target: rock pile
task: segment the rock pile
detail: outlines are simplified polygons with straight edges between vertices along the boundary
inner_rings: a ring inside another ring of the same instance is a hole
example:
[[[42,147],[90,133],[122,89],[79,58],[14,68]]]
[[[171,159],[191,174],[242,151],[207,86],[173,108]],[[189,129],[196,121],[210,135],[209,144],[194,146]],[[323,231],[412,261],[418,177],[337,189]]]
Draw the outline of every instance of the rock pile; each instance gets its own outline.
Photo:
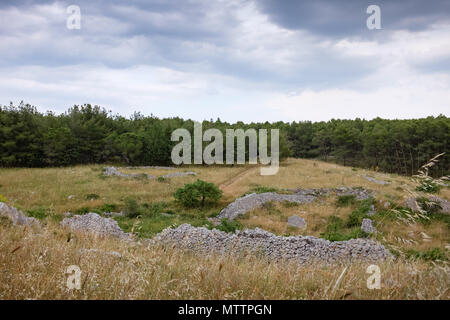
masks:
[[[279,201],[277,202],[286,201],[300,203],[306,203],[314,201],[316,197],[311,195],[301,194],[280,194],[273,192],[267,192],[258,194],[254,193],[247,195],[243,197],[239,198],[222,210],[216,218],[222,219],[226,218],[227,219],[232,220],[240,215],[245,213],[255,208],[260,207],[265,203],[271,201]]]
[[[103,174],[106,176],[110,176],[129,177],[137,177],[145,175],[149,179],[154,179],[155,177],[149,174],[126,174],[121,172],[116,168],[112,166],[108,166],[104,168]]]
[[[432,196],[428,199],[433,202],[434,202],[440,206],[440,208],[437,212],[445,214],[450,214],[450,201],[441,198],[436,196]],[[413,211],[420,211],[420,203],[418,203],[417,198],[409,198],[405,200],[405,205]]]
[[[206,254],[213,253],[219,254],[249,252],[262,254],[272,260],[292,260],[301,263],[306,263],[319,261],[329,263],[354,260],[374,261],[388,259],[392,255],[378,242],[367,239],[354,239],[334,242],[310,236],[297,236],[281,237],[258,228],[250,230],[246,229],[236,233],[226,233],[215,229],[209,230],[204,227],[193,227],[188,224],[184,224],[175,229],[167,228],[154,237],[154,242],[177,246],[183,249],[188,249]]]
[[[365,218],[364,218],[361,225],[361,230],[366,233],[371,234],[377,231],[375,227],[373,226],[373,222],[371,219]]]
[[[70,218],[66,218],[62,220],[61,225],[74,231],[78,231],[91,233],[95,235],[102,236],[109,236],[116,237],[122,239],[128,239],[130,236],[121,229],[116,221],[110,218],[104,218],[95,213],[88,213],[83,215],[77,215]]]
[[[374,183],[382,185],[386,185],[390,183],[382,180],[378,180],[374,178],[364,175],[363,177],[367,180]]]
[[[289,216],[287,223],[288,226],[294,227],[302,229],[306,228],[307,225],[305,219],[302,218],[297,216],[298,215],[294,215],[290,217]]]
[[[156,177],[152,175],[144,173],[139,174],[139,173],[126,174],[126,173],[121,172],[116,168],[112,166],[108,166],[103,169],[103,174],[106,176],[132,177],[140,177],[145,176],[149,179],[155,179]],[[187,172],[177,172],[171,173],[161,176],[163,178],[168,178],[184,176],[195,175],[197,174],[194,172],[189,171]],[[129,168],[143,168],[164,169],[173,169],[175,168],[167,167],[161,167],[153,166],[151,167],[126,167]]]
[[[18,225],[25,225],[30,226],[36,224],[34,225],[39,225],[39,221],[36,219],[32,217],[28,217],[22,212],[15,208],[11,206],[8,206],[6,203],[0,202],[0,216],[3,216],[9,219],[13,224]]]
[[[299,189],[287,190],[293,193],[291,194],[279,194],[274,192],[260,193],[258,194],[252,193],[237,199],[221,211],[217,217],[220,220],[224,218],[231,220],[255,208],[260,207],[265,203],[269,201],[275,201],[280,202],[284,201],[295,202],[301,204],[312,202],[318,197],[323,196],[327,196],[334,192],[337,196],[348,195],[353,195],[358,200],[364,200],[374,195],[374,192],[361,188],[356,188],[341,187],[333,189]]]

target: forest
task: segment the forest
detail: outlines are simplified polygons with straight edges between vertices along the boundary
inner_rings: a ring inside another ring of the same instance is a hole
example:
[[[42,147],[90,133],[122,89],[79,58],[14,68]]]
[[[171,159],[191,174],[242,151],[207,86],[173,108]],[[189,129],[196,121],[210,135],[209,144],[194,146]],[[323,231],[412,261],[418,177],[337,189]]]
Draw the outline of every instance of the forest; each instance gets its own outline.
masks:
[[[194,120],[185,120],[177,117],[160,119],[152,115],[145,116],[137,112],[128,118],[110,113],[104,108],[87,104],[70,108],[65,113],[59,114],[38,112],[36,107],[22,103],[18,105],[0,106],[0,167],[34,167],[65,166],[81,164],[106,163],[137,165],[171,165],[171,148],[178,142],[171,142],[171,132],[178,128],[186,128],[192,133],[194,125]],[[280,158],[292,157],[317,159],[334,162],[345,165],[372,169],[405,175],[415,174],[421,165],[438,153],[447,152],[437,167],[432,171],[433,175],[446,175],[450,173],[450,159],[448,155],[450,132],[450,119],[444,115],[419,119],[391,120],[378,118],[367,120],[357,118],[353,120],[343,120],[333,119],[329,121],[313,122],[308,121],[249,123],[239,122],[232,124],[218,120],[203,121],[203,130],[214,127],[225,133],[225,129],[276,129],[280,129]]]

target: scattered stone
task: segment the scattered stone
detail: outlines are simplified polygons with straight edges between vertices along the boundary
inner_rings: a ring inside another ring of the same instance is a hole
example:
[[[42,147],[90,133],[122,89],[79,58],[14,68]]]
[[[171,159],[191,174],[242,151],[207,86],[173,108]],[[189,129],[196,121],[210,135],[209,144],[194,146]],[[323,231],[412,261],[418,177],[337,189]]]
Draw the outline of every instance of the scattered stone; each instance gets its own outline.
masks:
[[[64,218],[65,217],[69,217],[72,216],[72,213],[70,212],[67,212],[63,213]]]
[[[126,239],[130,237],[130,235],[123,232],[116,221],[110,218],[104,218],[95,213],[89,213],[82,215],[76,215],[70,218],[66,218],[62,220],[61,225],[75,231],[88,232],[100,236],[109,236],[116,237],[122,239]]]
[[[419,205],[416,200],[416,198],[407,198],[405,201],[405,206],[409,208],[413,211],[419,211],[420,209]]]
[[[374,183],[382,185],[386,185],[390,183],[382,180],[378,180],[374,178],[370,177],[366,175],[363,175],[364,178],[369,181]]]
[[[277,236],[264,230],[257,228],[251,230],[247,229],[233,233],[228,233],[215,229],[210,230],[204,227],[193,227],[188,224],[183,224],[176,229],[167,228],[153,238],[154,243],[167,244],[205,254],[238,254],[244,252],[250,252],[258,254],[263,254],[272,260],[282,260],[286,259],[304,263],[319,261],[330,263],[341,262],[347,260],[358,260],[371,261],[384,260],[392,256],[387,249],[380,243],[370,239],[353,239],[346,241],[331,242],[327,240],[308,236],[291,236],[287,237]]]
[[[245,213],[255,208],[260,207],[265,203],[271,201],[276,201],[280,202],[285,201],[300,203],[307,203],[311,202],[315,200],[315,196],[302,194],[280,194],[273,192],[267,192],[258,194],[254,193],[247,195],[243,197],[239,198],[222,210],[217,217],[221,220],[225,218],[231,220],[233,220],[240,215]]]
[[[365,218],[364,218],[362,222],[361,229],[364,232],[370,234],[374,233],[377,231],[375,227],[373,226],[373,222],[371,219]]]
[[[445,214],[450,214],[450,201],[441,198],[437,196],[430,196],[429,200],[438,204],[439,204],[440,208],[437,212]],[[405,201],[405,205],[413,211],[420,211],[421,209],[420,205],[417,201],[417,198],[411,197],[413,198],[407,198]]]
[[[140,177],[145,176],[149,179],[155,179],[158,178],[154,176],[149,174],[144,173],[138,174],[139,173],[127,174],[121,172],[116,168],[112,166],[108,166],[103,169],[103,174],[106,176],[132,177]],[[169,178],[176,177],[193,175],[197,175],[197,173],[190,171],[186,172],[177,172],[171,173],[161,176],[163,178]],[[156,167],[147,167],[150,168],[162,168],[166,169],[170,167],[158,167],[154,166]],[[148,168],[146,167],[126,167],[129,168]]]
[[[295,202],[301,204],[313,202],[318,197],[327,196],[334,192],[337,196],[348,195],[354,195],[356,200],[365,200],[374,195],[375,192],[361,188],[338,187],[334,189],[289,189],[285,191],[293,192],[290,194],[279,194],[274,192],[260,193],[261,194],[252,193],[237,199],[221,211],[217,217],[221,220],[224,218],[231,220],[255,208],[260,207],[265,203],[269,201],[275,201],[280,202],[284,201]]]
[[[194,172],[188,171],[190,172],[179,172],[171,173],[161,176],[163,178],[168,178],[184,176],[194,175],[198,175]]]
[[[390,207],[391,203],[390,205],[390,202],[386,202],[388,201],[384,202],[383,206],[385,207],[383,208],[387,208],[386,209]]]
[[[154,179],[155,177],[149,174],[144,173],[142,174],[126,174],[121,172],[116,168],[112,166],[109,166],[104,168],[103,174],[107,176],[111,176],[128,177],[138,177],[145,176],[149,179]]]
[[[9,219],[13,224],[18,225],[25,225],[29,226],[34,225],[40,225],[39,221],[33,217],[29,217],[25,215],[22,211],[20,211],[14,207],[10,206],[9,207],[6,203],[0,202],[0,216],[3,216]]]
[[[75,195],[69,195],[68,198],[68,200],[74,199],[75,197]]]
[[[103,213],[104,216],[109,217],[121,217],[125,216],[125,214],[122,210],[121,212],[107,212]]]
[[[296,216],[298,215],[294,215],[290,217],[289,217],[287,222],[288,226],[290,226],[302,229],[306,228],[307,225],[305,220],[303,218]]]

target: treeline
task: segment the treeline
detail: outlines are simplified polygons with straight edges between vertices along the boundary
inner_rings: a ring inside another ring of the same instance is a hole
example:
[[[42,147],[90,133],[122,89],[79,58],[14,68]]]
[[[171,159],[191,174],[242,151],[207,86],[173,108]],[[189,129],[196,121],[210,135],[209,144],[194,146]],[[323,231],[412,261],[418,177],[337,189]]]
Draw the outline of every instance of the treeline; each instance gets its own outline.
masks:
[[[97,106],[86,105],[73,107],[63,114],[57,115],[50,112],[44,114],[37,112],[36,108],[22,103],[18,106],[0,106],[0,166],[9,167],[17,166],[24,167],[62,166],[78,164],[105,163],[120,163],[134,165],[171,165],[171,149],[177,142],[170,141],[171,133],[178,128],[184,128],[193,133],[194,121],[177,118],[159,119],[153,116],[144,116],[137,112],[130,118],[112,114]],[[434,155],[448,151],[450,132],[450,118],[442,116],[408,120],[386,120],[378,118],[371,120],[332,120],[327,122],[257,123],[245,124],[241,122],[231,124],[217,120],[203,121],[203,129],[216,128],[223,132],[227,129],[276,128],[280,129],[280,151],[281,157],[315,158],[365,168],[377,168],[383,171],[408,175],[414,174],[421,165]],[[434,172],[439,175],[449,174],[450,162],[449,156],[445,155]]]

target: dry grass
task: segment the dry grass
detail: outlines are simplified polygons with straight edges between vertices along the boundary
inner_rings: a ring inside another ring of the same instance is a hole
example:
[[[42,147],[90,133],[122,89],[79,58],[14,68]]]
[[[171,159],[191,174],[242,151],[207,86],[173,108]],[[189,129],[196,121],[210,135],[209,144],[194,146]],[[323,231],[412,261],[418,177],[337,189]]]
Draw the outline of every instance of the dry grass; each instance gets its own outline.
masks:
[[[336,283],[345,266],[300,266],[293,263],[269,262],[257,257],[243,257],[197,256],[171,248],[158,248],[107,239],[100,239],[82,235],[69,235],[66,231],[50,225],[42,229],[7,226],[4,222],[0,227],[0,299],[449,299],[449,271],[447,267],[415,262],[398,261],[381,263],[381,290],[367,290],[366,281],[369,276],[366,272],[367,264],[356,263],[349,265],[340,282]],[[82,290],[70,290],[66,288],[67,275],[65,271],[69,265],[78,265],[81,269]],[[80,254],[81,248],[94,248],[107,251],[114,250],[120,252],[120,258],[100,254]]]

